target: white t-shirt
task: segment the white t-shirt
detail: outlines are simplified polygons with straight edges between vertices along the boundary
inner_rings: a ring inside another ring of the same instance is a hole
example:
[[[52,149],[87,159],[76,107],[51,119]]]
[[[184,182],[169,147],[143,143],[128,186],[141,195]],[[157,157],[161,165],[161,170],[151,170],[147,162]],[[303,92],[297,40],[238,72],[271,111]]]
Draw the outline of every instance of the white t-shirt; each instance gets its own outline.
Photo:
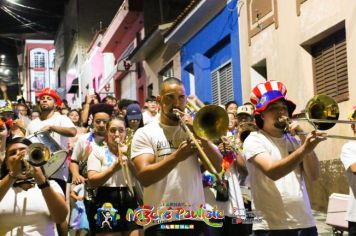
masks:
[[[41,120],[40,118],[36,118],[36,119],[31,121],[27,127],[26,137],[35,133],[39,131],[44,127],[49,125],[53,126],[57,126],[71,128],[75,128],[75,126],[69,118],[57,112],[55,112],[52,117],[46,120]],[[66,151],[68,148],[68,137],[66,137],[55,132],[51,132],[50,134],[55,141],[59,144],[61,145],[62,149]],[[68,167],[66,162],[65,161],[61,168],[53,175],[49,177],[65,180],[66,181],[68,177]]]
[[[244,204],[242,196],[238,179],[237,172],[233,166],[231,166],[230,169],[225,172],[225,179],[228,180],[229,188],[229,200],[225,202],[216,201],[216,190],[208,187],[204,188],[204,192],[205,196],[206,204],[207,207],[212,208],[217,207],[218,210],[223,210],[225,216],[236,217],[237,211],[242,212],[244,211]],[[208,173],[207,171],[204,173]]]
[[[197,156],[189,156],[186,160],[179,162],[175,168],[170,171],[168,175],[159,181],[149,186],[144,188],[144,204],[153,206],[157,208],[159,206],[163,203],[189,203],[192,209],[198,209],[201,204],[205,204],[205,200],[202,183],[202,177]],[[164,159],[164,158],[177,150],[181,142],[187,140],[188,136],[180,126],[167,126],[157,122],[153,122],[137,130],[132,140],[131,157],[133,159],[142,154],[153,154],[155,158],[156,163]]]
[[[52,126],[57,126],[71,128],[75,128],[75,126],[71,120],[67,116],[59,114],[58,112],[55,112],[52,117],[46,120],[41,120],[40,118],[36,118],[36,119],[31,121],[27,127],[26,137],[27,136],[32,135],[36,132],[40,131],[43,127],[51,125]],[[68,146],[68,137],[66,137],[55,132],[51,132],[51,134],[50,134],[56,142],[62,146],[63,150],[67,150]]]
[[[72,160],[80,162],[81,161],[86,161],[90,153],[95,147],[99,147],[99,143],[103,143],[102,142],[105,138],[100,136],[95,135],[91,132],[88,133],[86,133],[79,136],[77,141],[74,146],[72,154],[71,159]],[[88,145],[92,146],[89,149]]]
[[[143,115],[143,121],[144,125],[146,125],[152,122],[159,122],[160,114],[157,112],[153,117],[152,114],[148,111],[146,111],[142,113]]]
[[[278,180],[274,181],[268,177],[257,167],[250,160],[260,153],[268,153],[271,157],[272,161],[277,161],[287,156],[297,148],[300,144],[296,139],[288,134],[286,134],[281,138],[273,138],[262,131],[258,132],[252,132],[245,141],[243,147],[250,179],[253,202],[253,209],[257,211],[262,220],[261,222],[254,222],[253,226],[253,230],[274,230],[289,229],[306,228],[315,226],[315,222],[313,217],[301,167],[296,168],[296,169]]]
[[[111,167],[115,162],[117,157],[112,153],[111,152],[107,146],[98,146],[94,148],[92,152],[89,156],[87,164],[88,166],[88,172],[91,171],[102,172]],[[122,187],[127,186],[124,178],[122,169],[120,169],[113,174],[103,185],[103,186],[110,187]],[[132,175],[131,178],[132,180]]]
[[[354,222],[356,222],[356,198],[355,200],[356,192],[356,175],[351,171],[350,166],[356,162],[356,141],[350,141],[343,145],[340,158],[346,170],[346,174],[349,182],[350,188],[350,196],[348,206],[347,221]]]
[[[26,191],[20,188],[10,188],[0,203],[0,235],[10,236],[15,235],[24,235],[33,236],[44,235],[48,236],[57,235],[55,224],[51,218],[47,205],[41,191],[37,186],[31,188]],[[63,193],[59,185],[54,181],[50,180],[49,182],[54,191],[63,195]]]

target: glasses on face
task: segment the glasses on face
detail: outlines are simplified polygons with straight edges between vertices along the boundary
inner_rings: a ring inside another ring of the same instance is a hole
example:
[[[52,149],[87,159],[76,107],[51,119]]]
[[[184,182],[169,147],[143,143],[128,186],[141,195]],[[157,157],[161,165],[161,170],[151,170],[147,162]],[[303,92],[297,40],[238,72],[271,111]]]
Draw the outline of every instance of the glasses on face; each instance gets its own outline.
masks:
[[[128,121],[134,123],[139,122],[139,120],[137,119],[132,119]]]
[[[114,134],[118,131],[120,133],[124,133],[125,132],[125,128],[119,127],[120,128],[115,127],[111,127],[109,130],[110,133]]]
[[[94,122],[98,125],[99,125],[103,122],[105,126],[108,122],[108,120],[96,119]]]

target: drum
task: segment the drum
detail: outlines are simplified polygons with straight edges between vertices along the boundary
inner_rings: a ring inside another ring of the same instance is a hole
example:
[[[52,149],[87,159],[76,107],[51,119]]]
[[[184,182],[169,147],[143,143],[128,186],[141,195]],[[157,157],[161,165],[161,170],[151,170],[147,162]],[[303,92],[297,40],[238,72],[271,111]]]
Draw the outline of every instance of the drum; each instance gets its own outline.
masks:
[[[50,136],[49,132],[45,131],[39,131],[27,137],[32,143],[41,143],[48,147],[50,151],[51,155],[50,159],[48,160],[46,164],[43,165],[43,168],[47,177],[51,177],[54,174],[59,170],[66,160],[67,156],[67,152],[61,148],[61,146]]]

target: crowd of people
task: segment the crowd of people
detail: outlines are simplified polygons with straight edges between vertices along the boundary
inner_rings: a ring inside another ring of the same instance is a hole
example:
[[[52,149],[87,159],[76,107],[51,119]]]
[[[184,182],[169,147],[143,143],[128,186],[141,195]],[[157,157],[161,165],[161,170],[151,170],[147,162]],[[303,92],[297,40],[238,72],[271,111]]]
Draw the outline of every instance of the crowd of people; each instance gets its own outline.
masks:
[[[38,93],[38,103],[33,107],[22,98],[13,104],[4,100],[0,106],[0,235],[66,235],[72,230],[77,235],[211,235],[215,236],[236,235],[309,235],[318,235],[304,179],[315,180],[319,177],[319,161],[313,150],[318,144],[326,139],[324,133],[316,130],[306,134],[298,122],[285,119],[291,117],[296,107],[294,103],[286,98],[287,88],[280,81],[269,81],[257,85],[252,91],[250,101],[239,106],[234,100],[220,106],[226,111],[228,123],[219,139],[211,140],[198,136],[193,125],[193,117],[198,114],[186,113],[187,96],[182,80],[172,77],[162,81],[157,97],[149,96],[142,107],[137,101],[109,96],[102,98],[96,93],[87,95],[81,109],[71,109],[66,101],[61,99],[54,89],[45,88]],[[223,217],[211,216],[202,220],[193,214],[176,217],[156,219],[159,214],[148,224],[139,224],[148,215],[140,215],[148,206],[150,210],[159,209],[173,210],[178,209],[197,214],[203,210],[214,212],[217,208],[223,213]],[[349,142],[343,147],[341,157],[350,181],[351,189],[355,191],[355,142]],[[51,153],[51,158],[36,166],[31,159],[45,156],[47,150],[32,146],[47,136],[51,137],[44,142]],[[349,220],[351,233],[355,231],[355,198],[352,197]],[[349,116],[350,120],[356,120],[356,107]],[[130,210],[136,210],[136,218],[130,219]],[[66,153],[64,158],[61,152],[56,152],[59,146]],[[169,229],[170,225],[179,225],[174,229]],[[355,124],[351,127],[356,135]],[[59,167],[53,172],[54,165]]]

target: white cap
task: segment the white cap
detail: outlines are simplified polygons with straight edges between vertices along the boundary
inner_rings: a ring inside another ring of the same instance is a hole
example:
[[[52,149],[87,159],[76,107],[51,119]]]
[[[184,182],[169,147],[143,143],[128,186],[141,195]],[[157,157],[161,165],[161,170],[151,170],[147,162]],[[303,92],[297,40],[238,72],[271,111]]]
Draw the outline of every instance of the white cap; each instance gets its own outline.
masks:
[[[247,105],[242,105],[244,106],[239,106],[237,110],[237,115],[240,114],[247,114],[251,116],[253,115],[253,111],[251,107]]]

